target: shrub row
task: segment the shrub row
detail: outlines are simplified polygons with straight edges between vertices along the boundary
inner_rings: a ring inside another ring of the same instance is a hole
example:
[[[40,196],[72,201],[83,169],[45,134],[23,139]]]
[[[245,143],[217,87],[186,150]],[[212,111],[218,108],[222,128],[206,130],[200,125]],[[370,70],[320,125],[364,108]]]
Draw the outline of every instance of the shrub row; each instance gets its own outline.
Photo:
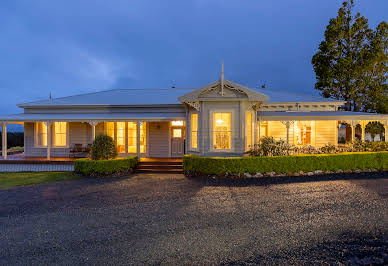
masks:
[[[74,162],[74,173],[79,174],[86,176],[95,176],[112,175],[122,173],[127,173],[132,171],[136,166],[138,162],[138,156],[132,156],[130,157],[113,159],[109,160],[97,160],[83,159],[79,159]]]
[[[185,155],[183,161],[183,167],[186,174],[190,176],[203,175],[213,175],[255,173],[259,172],[262,173],[270,172],[281,173],[289,173],[302,171],[307,172],[318,170],[326,171],[349,170],[353,171],[357,169],[363,170],[368,169],[376,169],[381,170],[388,169],[388,152],[353,152],[351,153],[307,155],[278,156],[270,157],[234,157],[230,158],[208,157],[202,157],[191,155]]]

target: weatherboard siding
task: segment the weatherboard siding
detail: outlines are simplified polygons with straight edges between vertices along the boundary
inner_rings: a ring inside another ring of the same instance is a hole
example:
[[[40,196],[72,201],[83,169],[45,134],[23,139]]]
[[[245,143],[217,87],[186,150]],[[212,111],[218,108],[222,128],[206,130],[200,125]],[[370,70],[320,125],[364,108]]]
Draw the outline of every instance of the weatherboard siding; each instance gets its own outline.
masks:
[[[157,157],[161,158],[170,157],[170,149],[171,145],[170,140],[170,123],[168,122],[150,122],[149,125],[149,156],[152,157]]]
[[[336,129],[337,131],[336,121],[316,121],[315,124],[316,137],[315,135],[316,143],[315,147],[321,147],[330,143],[334,145],[338,144],[337,143],[336,136],[337,136]]]

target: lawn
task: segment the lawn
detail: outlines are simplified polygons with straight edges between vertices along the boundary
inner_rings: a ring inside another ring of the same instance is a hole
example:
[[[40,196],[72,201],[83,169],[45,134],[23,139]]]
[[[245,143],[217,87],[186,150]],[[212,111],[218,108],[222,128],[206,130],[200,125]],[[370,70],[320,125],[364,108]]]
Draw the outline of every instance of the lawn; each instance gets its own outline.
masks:
[[[81,178],[73,175],[72,172],[23,172],[21,173],[0,173],[0,189],[6,189],[14,187],[34,184],[50,182],[55,181],[60,181],[76,179]]]

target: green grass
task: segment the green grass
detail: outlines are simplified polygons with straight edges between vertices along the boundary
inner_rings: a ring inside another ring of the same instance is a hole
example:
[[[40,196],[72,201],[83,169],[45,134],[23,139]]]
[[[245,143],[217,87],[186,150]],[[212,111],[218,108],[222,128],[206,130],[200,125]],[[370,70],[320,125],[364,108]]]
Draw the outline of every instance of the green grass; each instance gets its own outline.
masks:
[[[0,173],[0,189],[6,189],[15,187],[20,186],[35,184],[50,182],[56,181],[60,181],[76,179],[81,178],[73,175],[72,172],[22,172],[20,173]]]

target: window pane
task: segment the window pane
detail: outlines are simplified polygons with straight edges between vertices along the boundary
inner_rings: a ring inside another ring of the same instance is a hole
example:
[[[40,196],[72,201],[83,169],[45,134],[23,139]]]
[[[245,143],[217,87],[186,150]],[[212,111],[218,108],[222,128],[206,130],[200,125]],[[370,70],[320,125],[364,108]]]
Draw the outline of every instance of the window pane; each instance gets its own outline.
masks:
[[[193,131],[197,131],[198,129],[198,114],[191,114],[191,130]]]
[[[197,132],[195,131],[194,130],[191,134],[191,147],[194,149],[196,149],[198,146]]]
[[[216,149],[231,149],[231,113],[213,113],[213,148]]]
[[[61,147],[66,146],[67,144],[67,122],[54,122],[54,146]]]
[[[119,153],[125,153],[125,122],[117,122],[116,126],[117,128],[117,148]]]
[[[36,122],[36,145],[46,147],[47,145],[47,128],[46,124],[42,122],[38,122],[37,124]]]
[[[105,134],[108,136],[110,136],[113,140],[115,139],[114,132],[114,122],[105,122],[104,125]]]
[[[143,122],[140,127],[140,151],[141,153],[145,153],[146,151],[146,122]]]
[[[183,126],[183,123],[185,122],[181,121],[172,121],[172,126]]]
[[[246,148],[249,149],[252,145],[252,127],[253,129],[252,113],[248,112],[246,115]]]
[[[136,147],[137,137],[137,124],[134,122],[128,122],[128,153],[136,153],[137,151]]]
[[[191,114],[191,148],[196,149],[198,146],[197,134],[198,130],[198,114],[194,113],[195,114]]]
[[[311,121],[298,121],[298,122],[293,125],[295,125],[294,129],[295,131],[296,143],[299,145],[306,145],[311,144]]]
[[[181,138],[182,136],[182,130],[180,129],[173,129],[173,138]]]

